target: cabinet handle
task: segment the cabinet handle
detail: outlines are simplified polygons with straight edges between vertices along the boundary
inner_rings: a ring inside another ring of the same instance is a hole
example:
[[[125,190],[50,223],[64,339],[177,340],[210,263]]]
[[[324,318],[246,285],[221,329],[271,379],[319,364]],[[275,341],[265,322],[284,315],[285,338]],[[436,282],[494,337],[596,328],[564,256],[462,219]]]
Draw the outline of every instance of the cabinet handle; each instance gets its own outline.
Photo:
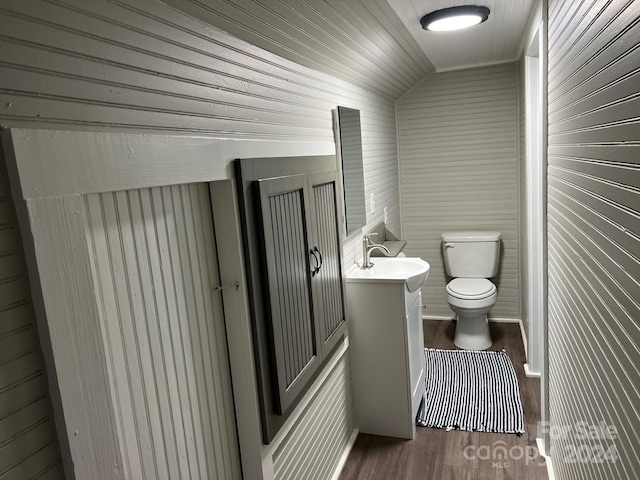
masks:
[[[315,262],[315,267],[312,267],[311,271],[311,275],[314,276],[316,275],[320,268],[320,262],[316,254],[314,249],[310,250],[310,256],[311,254],[314,258]]]
[[[318,254],[319,258],[319,265],[316,271],[317,274],[323,264],[323,257],[317,246],[315,246],[314,249],[314,251]]]

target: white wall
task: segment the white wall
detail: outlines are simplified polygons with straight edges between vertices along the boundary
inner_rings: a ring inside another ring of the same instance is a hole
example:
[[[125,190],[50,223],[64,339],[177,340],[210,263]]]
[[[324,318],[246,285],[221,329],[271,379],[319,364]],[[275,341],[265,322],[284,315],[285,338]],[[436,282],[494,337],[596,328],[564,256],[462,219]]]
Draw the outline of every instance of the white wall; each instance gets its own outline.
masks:
[[[441,252],[441,233],[447,231],[478,230],[497,230],[502,232],[502,254],[498,276],[494,278],[498,288],[498,300],[489,317],[518,319],[520,305],[519,262],[518,171],[518,75],[515,63],[496,66],[443,73],[429,76],[411,90],[397,102],[403,237],[408,243],[405,253],[422,257],[431,264],[430,276],[422,290],[426,316],[453,318],[445,297],[446,280]]]
[[[545,63],[544,52],[544,36],[542,18],[542,3],[538,1],[538,7],[531,13],[523,38],[523,56],[520,62],[519,74],[520,96],[520,199],[520,243],[521,287],[522,295],[521,302],[523,330],[526,337],[527,357],[527,373],[538,377],[543,369],[545,320],[545,250],[546,238],[545,221],[546,209],[544,179],[546,173],[545,162],[544,105],[545,98],[543,84]]]
[[[527,204],[527,148],[526,121],[525,62],[523,57],[518,63],[518,90],[519,102],[518,106],[519,116],[519,143],[518,166],[519,195],[518,199],[519,209],[519,251],[520,275],[519,279],[521,291],[520,302],[520,313],[523,326],[523,331],[528,335],[530,320],[530,311],[528,299],[529,278],[528,263],[529,234],[528,229],[527,220],[530,208]]]
[[[640,477],[638,450],[640,443],[640,389],[640,188],[640,123],[638,118],[640,87],[640,49],[640,3],[602,0],[585,3],[551,0],[549,4],[549,41],[548,104],[549,136],[548,167],[549,391],[551,422],[556,429],[571,428],[568,435],[551,434],[551,451],[556,478],[561,480],[606,479],[634,479]],[[616,438],[604,438],[599,426],[594,436],[580,436],[576,429],[579,423],[615,428]]]
[[[155,185],[231,178],[231,162],[235,157],[321,154],[334,153],[331,109],[340,104],[361,110],[363,130],[365,191],[376,195],[378,212],[367,214],[370,225],[382,219],[382,209],[388,206],[391,230],[400,230],[394,103],[392,97],[364,89],[275,56],[155,1],[85,2],[74,0],[64,3],[4,1],[0,19],[0,58],[4,64],[0,69],[0,124],[5,127],[50,128],[23,144],[23,154],[34,162],[23,162],[20,177],[24,200],[70,209],[76,200],[48,200],[60,195],[150,187]],[[181,143],[160,134],[168,134],[206,137],[206,157],[194,158],[191,142]],[[89,130],[103,133],[76,137],[70,152],[55,151],[69,139],[62,130]],[[359,259],[359,235],[345,244],[345,264]],[[155,169],[152,155],[160,149],[172,159]],[[333,383],[348,389],[348,376],[343,368]],[[351,416],[344,415],[342,428],[353,431]],[[94,146],[99,144],[105,149],[102,160]],[[138,133],[145,136],[120,136],[119,132]],[[55,172],[68,171],[69,175],[50,175]],[[325,458],[319,462],[333,462],[336,458]]]

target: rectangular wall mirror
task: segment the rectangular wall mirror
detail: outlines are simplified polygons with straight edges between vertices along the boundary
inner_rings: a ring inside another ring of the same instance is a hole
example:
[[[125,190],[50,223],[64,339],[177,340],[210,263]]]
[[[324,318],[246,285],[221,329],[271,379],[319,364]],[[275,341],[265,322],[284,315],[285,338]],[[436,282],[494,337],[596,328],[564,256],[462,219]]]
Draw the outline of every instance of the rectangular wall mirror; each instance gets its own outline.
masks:
[[[345,219],[347,236],[362,228],[366,223],[366,214],[363,169],[363,159],[360,116],[359,110],[345,107],[337,106],[337,135],[342,165],[342,178],[344,193]]]

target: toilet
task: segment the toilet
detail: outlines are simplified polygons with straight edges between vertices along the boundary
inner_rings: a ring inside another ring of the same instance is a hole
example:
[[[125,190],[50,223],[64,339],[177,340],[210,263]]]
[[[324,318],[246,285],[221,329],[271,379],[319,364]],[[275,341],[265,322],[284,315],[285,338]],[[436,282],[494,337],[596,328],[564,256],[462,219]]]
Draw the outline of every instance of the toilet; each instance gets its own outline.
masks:
[[[487,318],[487,314],[495,304],[497,297],[497,288],[489,279],[497,275],[500,252],[500,243],[501,233],[494,231],[467,231],[442,233],[442,245],[445,268],[448,275],[453,278],[446,286],[446,296],[450,307],[457,316],[454,344],[460,348],[470,350],[482,350],[490,347],[492,343]]]

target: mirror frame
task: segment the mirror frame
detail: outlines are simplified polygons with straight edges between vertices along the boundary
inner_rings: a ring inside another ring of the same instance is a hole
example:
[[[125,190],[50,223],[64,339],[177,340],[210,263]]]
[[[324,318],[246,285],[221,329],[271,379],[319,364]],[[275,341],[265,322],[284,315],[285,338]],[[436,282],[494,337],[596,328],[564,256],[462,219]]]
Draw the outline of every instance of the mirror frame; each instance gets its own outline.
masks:
[[[360,114],[359,110],[338,105],[334,112],[334,133],[336,141],[336,149],[341,176],[343,195],[343,205],[344,225],[346,236],[350,236],[363,228],[367,224],[364,182],[362,140]]]

